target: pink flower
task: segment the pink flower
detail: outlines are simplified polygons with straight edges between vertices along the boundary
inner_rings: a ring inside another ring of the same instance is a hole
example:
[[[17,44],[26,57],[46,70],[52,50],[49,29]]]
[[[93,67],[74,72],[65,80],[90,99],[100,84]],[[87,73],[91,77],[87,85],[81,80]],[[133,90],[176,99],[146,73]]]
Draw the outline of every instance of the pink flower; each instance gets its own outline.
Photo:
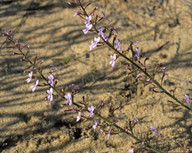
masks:
[[[95,119],[93,127],[94,131],[95,130],[97,126],[98,123]]]
[[[14,35],[12,31],[10,30],[6,30],[4,35],[8,36],[12,38],[13,38]]]
[[[184,98],[187,103],[189,104],[190,102],[189,96],[186,94],[185,94]]]
[[[34,83],[35,84],[31,86],[33,92],[34,92],[39,82],[39,80],[35,80],[37,81]]]
[[[77,10],[77,11],[73,16],[79,15],[79,13],[80,9]]]
[[[57,68],[52,64],[50,64],[50,65],[52,69],[53,70],[57,70]]]
[[[134,153],[134,150],[133,149],[129,149],[129,151],[130,153]]]
[[[96,38],[95,36],[94,40],[97,44],[100,40],[100,37],[98,37]]]
[[[107,37],[103,32],[103,29],[100,27],[96,30],[98,30],[98,35],[102,37],[105,41],[108,41],[110,39],[108,38]]]
[[[95,36],[94,41],[92,41],[90,47],[89,45],[90,51],[97,46],[98,42],[100,41],[100,37],[96,38]]]
[[[103,31],[104,30],[100,27],[96,30],[98,30],[98,35],[101,36],[104,34]]]
[[[84,23],[85,25],[89,25],[92,18],[91,14],[88,18],[88,16],[85,17],[86,21]]]
[[[29,78],[26,79],[28,80],[26,80],[28,84],[30,81],[31,81],[33,73],[33,71],[32,71],[28,74]]]
[[[120,41],[119,39],[118,39],[114,41],[116,45],[116,48],[119,50],[121,50]]]
[[[78,122],[80,120],[81,116],[81,112],[78,112],[77,121]]]
[[[116,55],[115,53],[112,57],[112,55],[110,56],[111,60],[109,64],[113,67],[115,66]]]
[[[83,29],[84,34],[87,34],[89,31],[90,30],[92,29],[92,24],[87,24],[86,27],[86,29]]]
[[[94,113],[93,114],[94,108],[93,104],[90,108],[89,106],[88,109],[89,111],[88,116],[93,117]]]
[[[111,128],[108,132],[107,142],[109,140],[111,133]]]
[[[50,90],[47,90],[49,103],[51,106],[51,102],[53,101],[53,88],[50,88]]]
[[[72,105],[71,94],[69,92],[66,96],[65,94],[65,98],[67,99],[66,104],[69,104],[71,106]]]
[[[134,51],[133,49],[134,55],[135,61],[136,61],[140,58],[139,53],[139,51],[138,46]]]
[[[72,113],[75,113],[76,111],[76,109],[74,108],[72,108]]]
[[[52,86],[54,86],[54,76],[51,74],[52,75],[48,76],[48,80],[49,78],[48,83]]]
[[[136,77],[137,80],[141,75],[140,72]]]
[[[151,125],[151,130],[154,134],[157,138],[159,135],[156,129],[152,126]]]

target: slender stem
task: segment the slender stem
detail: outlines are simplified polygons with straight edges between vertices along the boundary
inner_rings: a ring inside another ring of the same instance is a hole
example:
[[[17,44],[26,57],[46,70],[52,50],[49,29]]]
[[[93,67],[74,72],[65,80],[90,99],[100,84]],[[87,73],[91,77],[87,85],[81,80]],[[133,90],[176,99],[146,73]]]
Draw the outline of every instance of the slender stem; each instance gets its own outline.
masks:
[[[192,111],[192,108],[191,108],[188,106],[184,104],[169,92],[159,84],[159,82],[155,80],[152,76],[143,69],[136,63],[132,60],[130,59],[126,56],[120,52],[115,48],[114,47],[112,44],[107,41],[105,41],[103,37],[99,37],[104,41],[104,43],[112,49],[121,56],[125,59],[129,61],[131,63],[141,71],[148,77],[151,78],[149,79],[153,81],[152,82],[158,86],[164,93],[173,99],[182,106],[184,107],[190,111]],[[80,6],[85,14],[87,17],[88,15],[86,11],[79,0]],[[97,26],[93,24],[93,26],[96,32],[98,33],[98,31],[96,27]]]
[[[125,131],[125,130],[113,122],[99,114],[100,113],[94,112],[95,116],[100,117],[98,118],[102,119],[111,125],[115,127],[121,131],[122,132],[126,134],[136,140],[136,141],[141,143],[143,141],[141,140],[133,134],[130,133]],[[46,81],[46,82],[49,86],[49,87],[53,88],[54,91],[63,99],[65,99],[62,95],[56,88],[57,87],[50,86],[47,79],[46,78],[42,73],[40,69],[36,68],[36,72],[38,72],[42,78],[42,79]],[[27,55],[23,53],[21,48],[18,45],[17,48],[20,52],[21,54],[27,61],[28,62],[32,65],[31,66],[35,67],[35,64],[26,56]],[[145,147],[150,150],[154,151],[158,153],[163,153],[163,152],[152,146],[151,145],[145,144]],[[82,108],[82,106],[73,101],[73,104],[78,107],[81,108]],[[8,39],[14,44],[15,44],[14,40],[12,39]],[[88,111],[87,108],[84,110]]]
[[[127,60],[135,66],[140,70],[148,77],[151,78],[149,79],[153,81],[152,82],[158,86],[164,93],[173,99],[178,103],[190,111],[192,111],[192,107],[191,109],[190,107],[185,105],[174,96],[170,93],[164,88],[160,85],[158,81],[157,81],[143,69],[137,64],[126,56],[124,55],[112,46],[112,44],[108,42],[103,39],[106,44],[121,56]]]
[[[53,86],[49,85],[48,81],[45,76],[44,76],[40,70],[41,69],[36,68],[36,72],[38,72],[42,78],[42,79],[46,81],[46,82],[49,86],[49,87],[53,88],[53,89],[60,97],[64,99],[64,98],[60,92],[54,87],[56,86]],[[23,53],[19,46],[17,46],[17,48],[20,52],[21,54],[27,61],[28,62],[34,67],[35,67],[35,64],[26,56],[27,55]],[[79,107],[80,107],[82,106],[76,103],[72,103],[76,106]],[[14,44],[15,44],[14,40],[12,39],[8,39]]]
[[[97,113],[95,113],[96,116],[111,124],[113,126],[120,130],[122,132],[126,134],[134,139],[138,142],[142,143],[142,140],[137,137],[134,135],[128,132],[127,132],[122,128],[113,122],[106,118]],[[150,145],[146,144],[144,144],[146,148],[152,151],[159,153],[164,153],[162,151]]]

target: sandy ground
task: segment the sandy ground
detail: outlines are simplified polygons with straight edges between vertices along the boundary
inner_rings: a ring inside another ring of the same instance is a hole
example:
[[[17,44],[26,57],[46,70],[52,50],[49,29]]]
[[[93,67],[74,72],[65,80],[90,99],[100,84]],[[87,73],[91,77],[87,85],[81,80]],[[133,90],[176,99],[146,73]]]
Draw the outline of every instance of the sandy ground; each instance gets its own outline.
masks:
[[[43,60],[44,74],[48,76],[49,68],[49,64],[55,64],[59,70],[55,73],[59,76],[58,88],[62,88],[73,83],[80,86],[79,94],[77,95],[76,100],[80,100],[83,96],[89,96],[90,104],[96,104],[102,100],[112,102],[115,106],[121,103],[122,107],[121,113],[131,118],[136,117],[143,123],[136,128],[137,132],[140,133],[148,131],[150,126],[154,126],[160,134],[159,138],[158,145],[163,151],[173,153],[179,153],[183,151],[178,142],[181,141],[181,147],[185,143],[189,149],[192,145],[192,124],[191,113],[182,108],[174,109],[167,104],[168,97],[164,95],[150,92],[148,87],[145,87],[130,76],[126,76],[126,70],[120,59],[114,69],[109,65],[110,57],[113,52],[106,47],[97,48],[90,52],[88,47],[95,35],[89,34],[85,36],[82,31],[84,27],[83,22],[79,17],[72,17],[78,8],[69,8],[65,1],[55,0],[17,0],[13,1],[9,0],[4,0],[0,2],[0,29],[2,33],[5,29],[12,29],[15,33],[15,38],[30,45],[30,49],[31,56],[38,55]],[[40,87],[33,93],[30,88],[31,84],[27,84],[26,81],[28,74],[23,72],[30,66],[19,61],[20,57],[11,55],[12,49],[1,49],[0,64],[0,148],[0,152],[20,153],[25,152],[35,153],[54,152],[73,153],[96,152],[103,153],[112,152],[127,153],[131,147],[132,139],[122,134],[112,135],[107,143],[107,135],[101,134],[98,128],[95,132],[92,127],[93,123],[92,121],[76,123],[75,115],[63,113],[61,105],[66,101],[56,100],[51,107],[46,99],[46,88]],[[126,48],[127,44],[127,40],[141,41],[134,46],[139,47],[142,61],[145,57],[150,57],[150,63],[153,64],[158,62],[167,67],[167,71],[168,75],[165,80],[164,87],[169,90],[176,88],[175,95],[182,100],[185,94],[192,95],[192,43],[192,8],[191,4],[181,0],[165,0],[161,6],[160,1],[120,0],[98,0],[92,2],[92,7],[96,6],[103,11],[110,20],[103,23],[113,25],[119,30],[118,37],[122,42],[122,47]],[[2,42],[6,39],[1,37],[0,42],[4,47],[7,44]],[[52,60],[68,58],[68,61]],[[108,115],[107,110],[102,113]]]

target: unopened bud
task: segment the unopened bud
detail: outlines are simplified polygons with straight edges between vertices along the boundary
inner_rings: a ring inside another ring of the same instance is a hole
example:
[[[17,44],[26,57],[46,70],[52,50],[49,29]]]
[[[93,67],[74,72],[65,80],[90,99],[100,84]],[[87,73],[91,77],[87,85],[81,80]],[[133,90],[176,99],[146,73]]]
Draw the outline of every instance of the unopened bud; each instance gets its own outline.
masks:
[[[84,7],[87,8],[91,3],[90,2]]]
[[[162,67],[163,70],[167,69],[165,68],[167,67]]]
[[[101,134],[103,132],[105,131],[102,129],[100,129]]]

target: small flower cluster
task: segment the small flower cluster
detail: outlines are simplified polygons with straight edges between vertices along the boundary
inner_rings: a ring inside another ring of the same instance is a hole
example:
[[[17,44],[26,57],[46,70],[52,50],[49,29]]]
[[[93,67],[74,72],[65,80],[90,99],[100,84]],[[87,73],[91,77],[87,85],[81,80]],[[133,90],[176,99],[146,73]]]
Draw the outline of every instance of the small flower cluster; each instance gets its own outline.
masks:
[[[151,127],[150,126],[151,130],[156,137],[160,136],[159,135],[156,129],[152,126]]]
[[[120,41],[119,39],[118,39],[114,41],[116,45],[116,48],[120,51],[121,50]]]
[[[189,105],[190,101],[189,97],[186,93],[184,97],[186,103],[188,103]]]
[[[139,55],[139,48],[137,46],[137,48],[133,50],[134,54],[135,61],[139,60],[140,56]]]
[[[96,47],[100,40],[100,37],[96,37],[95,37],[93,42],[92,40],[90,47],[89,45],[90,51],[94,48]]]
[[[85,17],[86,21],[83,23],[87,26],[85,27],[87,28],[83,29],[83,33],[86,34],[92,29],[93,25],[91,23],[92,15],[88,16]]]
[[[103,31],[103,28],[100,27],[96,30],[98,31],[98,35],[102,37],[105,41],[109,41],[109,39],[105,34]]]
[[[72,98],[70,93],[67,93],[69,94],[65,95],[66,100],[67,98],[66,104],[69,104],[70,107],[72,104],[72,99],[70,98]]]
[[[34,92],[39,83],[39,80],[37,80],[33,83],[35,84],[31,86],[33,92]]]
[[[88,107],[88,110],[89,112],[88,112],[88,117],[90,116],[92,118],[94,116],[94,106],[92,105],[92,106]],[[81,118],[82,117],[82,113],[79,110],[78,115],[76,120],[77,122],[80,121]],[[96,121],[94,127],[93,127],[95,129],[97,125],[97,122]],[[85,116],[84,116],[85,117]],[[95,127],[95,128],[94,127]]]
[[[47,98],[49,102],[50,106],[51,105],[51,101],[52,102],[54,97],[53,93],[54,89],[53,89],[55,84],[55,80],[58,80],[57,76],[56,79],[53,74],[50,74],[48,77],[48,85],[51,86],[49,90],[47,90],[47,94],[48,94]],[[66,100],[67,98],[66,105],[67,103],[70,107],[72,105],[72,101],[71,97],[72,99],[71,93],[67,93],[64,97],[65,97]],[[39,83],[39,80],[35,80],[37,81],[34,81],[34,85],[31,86],[32,91],[34,92]],[[31,72],[27,75],[30,77],[26,79],[28,80],[26,80],[28,84],[32,79],[33,77],[33,71],[29,71]],[[53,65],[51,63],[50,67],[51,65],[51,70],[53,71],[58,69]],[[78,87],[73,84],[70,86],[75,89],[78,89]],[[30,68],[33,69],[33,68],[34,67]]]
[[[116,54],[112,55],[110,55],[110,58],[111,60],[109,64],[113,67],[115,66],[116,56]]]

